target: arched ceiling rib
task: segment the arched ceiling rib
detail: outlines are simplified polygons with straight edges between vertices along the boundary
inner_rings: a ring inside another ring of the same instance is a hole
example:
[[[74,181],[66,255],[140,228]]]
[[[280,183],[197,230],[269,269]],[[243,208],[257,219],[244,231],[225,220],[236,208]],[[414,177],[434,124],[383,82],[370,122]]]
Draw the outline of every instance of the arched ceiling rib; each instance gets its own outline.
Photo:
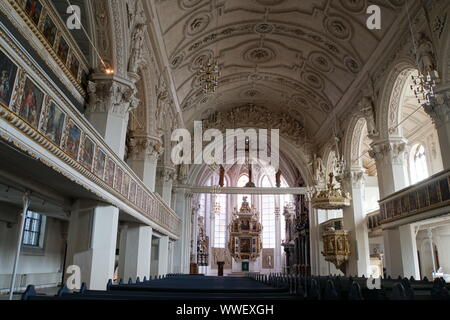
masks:
[[[373,1],[369,4],[378,4],[382,9],[382,30],[372,31],[366,27],[368,0],[226,0],[159,0],[156,4],[162,38],[174,83],[185,120],[201,120],[208,109],[227,108],[240,104],[251,103],[293,114],[302,113],[304,124],[310,135],[314,135],[349,88],[382,40],[402,8],[405,0]],[[211,56],[218,58],[221,74],[218,91],[214,97],[203,95],[196,78],[196,73],[200,65]]]

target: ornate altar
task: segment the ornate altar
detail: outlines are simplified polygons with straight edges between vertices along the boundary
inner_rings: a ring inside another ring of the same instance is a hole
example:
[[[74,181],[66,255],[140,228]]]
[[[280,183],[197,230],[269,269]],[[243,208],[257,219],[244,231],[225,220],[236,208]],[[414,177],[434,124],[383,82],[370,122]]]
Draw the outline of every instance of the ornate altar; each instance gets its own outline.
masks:
[[[350,253],[349,236],[349,232],[341,228],[342,224],[341,221],[333,221],[329,221],[334,225],[328,224],[326,225],[322,234],[323,243],[324,249],[322,253],[326,261],[333,263],[336,267],[338,269],[345,273],[345,265],[349,258]],[[334,220],[340,220],[339,218]]]
[[[254,207],[250,207],[246,196],[243,199],[242,205],[239,211],[234,210],[232,220],[228,227],[229,231],[229,237],[228,248],[232,257],[237,261],[247,260],[254,261],[260,256],[262,248],[261,234],[262,232],[262,226],[259,220],[259,214]]]

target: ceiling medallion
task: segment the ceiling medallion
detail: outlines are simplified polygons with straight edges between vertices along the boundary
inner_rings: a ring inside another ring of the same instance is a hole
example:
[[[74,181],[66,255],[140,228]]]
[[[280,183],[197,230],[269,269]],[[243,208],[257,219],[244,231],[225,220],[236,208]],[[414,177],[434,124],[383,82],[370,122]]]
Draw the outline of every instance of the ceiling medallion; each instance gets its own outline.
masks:
[[[320,106],[321,110],[326,113],[328,113],[332,111],[331,107],[327,104],[325,103],[321,103]]]
[[[266,63],[274,59],[276,55],[275,54],[273,50],[267,47],[255,47],[248,49],[244,54],[244,59],[255,64]]]
[[[340,0],[342,6],[349,11],[353,13],[362,13],[367,6],[366,5],[366,0]]]
[[[310,54],[310,60],[312,65],[317,69],[323,72],[330,72],[332,69],[332,63],[329,58],[322,54],[322,53],[317,52]]]
[[[245,90],[242,94],[243,97],[250,98],[254,98],[258,96],[261,96],[262,94],[261,92],[255,89],[247,89],[249,90]]]
[[[335,16],[336,17],[329,17],[325,19],[325,27],[328,32],[335,37],[341,40],[347,40],[350,38],[351,34],[351,28],[349,24],[343,19]]]
[[[305,72],[302,77],[304,81],[314,88],[319,90],[322,89],[323,89],[324,85],[323,81],[320,77],[315,74],[311,72]]]
[[[187,35],[191,36],[199,33],[206,29],[209,24],[210,20],[210,18],[206,13],[202,13],[195,16],[187,23],[186,27],[186,31]]]
[[[272,24],[266,23],[260,23],[255,25],[254,30],[256,33],[263,34],[271,33],[274,29],[274,27]]]
[[[359,64],[352,58],[348,56],[344,58],[344,63],[349,70],[354,73],[358,73],[360,70]]]
[[[351,198],[350,194],[343,191],[342,187],[335,187],[334,180],[334,173],[329,174],[330,179],[327,185],[327,189],[316,191],[313,196],[311,201],[312,205],[315,209],[330,210],[337,210],[342,209],[351,205]]]
[[[215,93],[218,85],[218,79],[220,75],[219,67],[217,60],[208,59],[206,63],[199,69],[197,73],[198,77],[198,81],[204,93],[208,94],[209,93]]]

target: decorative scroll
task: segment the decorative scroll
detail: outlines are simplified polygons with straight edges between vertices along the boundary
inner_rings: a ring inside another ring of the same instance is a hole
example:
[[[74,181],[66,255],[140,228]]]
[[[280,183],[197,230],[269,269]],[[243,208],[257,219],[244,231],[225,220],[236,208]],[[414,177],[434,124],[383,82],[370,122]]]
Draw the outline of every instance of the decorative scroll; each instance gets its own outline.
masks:
[[[148,190],[146,186],[134,174],[130,168],[113,153],[99,136],[95,134],[95,130],[89,128],[88,122],[75,112],[69,112],[70,105],[59,105],[53,98],[51,94],[38,85],[30,74],[28,74],[0,50],[0,75],[2,75],[0,87],[0,118],[12,125],[50,152],[93,182],[145,216],[160,226],[176,235],[180,235],[180,220],[174,211],[157,195]],[[44,163],[54,169],[60,171],[47,163]],[[56,94],[49,85],[52,94]]]

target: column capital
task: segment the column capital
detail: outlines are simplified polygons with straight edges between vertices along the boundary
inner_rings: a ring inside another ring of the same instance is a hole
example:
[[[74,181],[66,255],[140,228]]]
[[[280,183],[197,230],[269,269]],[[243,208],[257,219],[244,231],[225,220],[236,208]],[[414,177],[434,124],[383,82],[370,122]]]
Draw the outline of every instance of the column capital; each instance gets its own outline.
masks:
[[[364,183],[366,178],[365,169],[358,167],[356,168],[352,168],[345,171],[342,178],[342,182],[349,187],[356,188],[360,188],[362,187]]]
[[[425,111],[430,117],[435,125],[438,127],[445,123],[450,122],[450,91],[445,91],[447,92],[437,93],[435,97],[431,99],[430,104],[424,106]]]
[[[157,170],[157,174],[160,179],[164,179],[164,182],[173,182],[176,178],[176,173],[175,168],[171,167],[158,167]]]
[[[155,137],[147,136],[132,136],[129,140],[129,157],[133,160],[144,160],[148,157],[156,157],[157,159],[161,156],[165,149],[162,146],[162,142],[159,138]]]
[[[404,156],[407,151],[407,143],[405,139],[401,138],[391,138],[384,141],[376,142],[372,143],[369,152],[370,156],[377,161],[381,161],[385,160],[389,161],[394,164],[402,164],[403,162]]]
[[[88,86],[89,102],[87,106],[86,113],[109,113],[121,117],[126,117],[130,111],[138,107],[140,100],[136,98],[136,88],[132,82],[112,76],[94,74],[92,77],[92,81],[89,81]]]

